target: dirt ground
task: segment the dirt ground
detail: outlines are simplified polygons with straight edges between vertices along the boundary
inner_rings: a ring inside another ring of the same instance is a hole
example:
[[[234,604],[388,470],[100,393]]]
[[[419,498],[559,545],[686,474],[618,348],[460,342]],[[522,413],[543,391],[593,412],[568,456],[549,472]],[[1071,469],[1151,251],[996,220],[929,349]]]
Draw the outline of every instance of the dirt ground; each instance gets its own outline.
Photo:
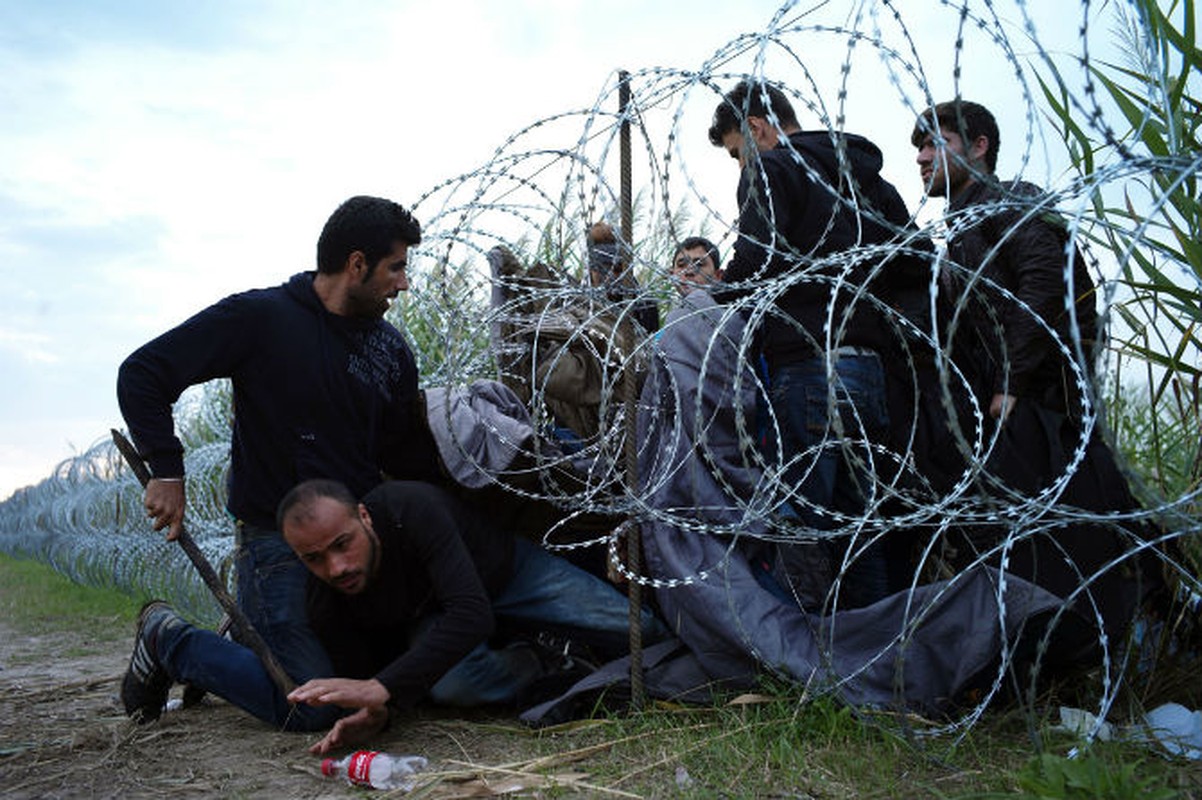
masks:
[[[20,635],[0,619],[0,796],[7,798],[157,798],[220,797],[327,798],[360,796],[360,791],[320,774],[320,759],[305,752],[317,735],[277,732],[219,700],[209,697],[201,706],[167,712],[160,721],[138,727],[125,718],[118,696],[120,679],[129,656],[133,632],[88,636],[49,631],[34,636]],[[564,755],[586,742],[531,734],[511,716],[439,717],[430,712],[395,727],[372,743],[373,748],[401,754],[421,754],[431,761],[426,783],[410,796],[444,798],[504,795],[531,797],[623,794],[590,790],[584,772],[572,772],[574,757]],[[522,771],[537,767],[544,777]]]

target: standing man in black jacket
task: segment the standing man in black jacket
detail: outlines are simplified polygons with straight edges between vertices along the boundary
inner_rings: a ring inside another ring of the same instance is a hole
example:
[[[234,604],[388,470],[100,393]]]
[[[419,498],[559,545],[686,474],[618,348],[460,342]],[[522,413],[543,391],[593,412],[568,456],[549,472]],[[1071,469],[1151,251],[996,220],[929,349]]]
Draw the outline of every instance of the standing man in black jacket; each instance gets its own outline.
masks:
[[[999,182],[994,174],[1000,137],[995,119],[985,107],[965,100],[939,104],[915,126],[911,139],[918,150],[917,161],[926,192],[931,197],[947,197],[952,231],[947,244],[947,265],[942,282],[956,293],[975,277],[988,281],[977,296],[989,293],[989,304],[974,303],[964,309],[978,350],[964,361],[977,365],[982,404],[991,419],[1004,421],[1020,397],[1032,398],[1064,412],[1081,402],[1071,365],[1078,364],[1083,378],[1092,378],[1098,322],[1095,286],[1079,251],[1068,246],[1068,231],[1040,188],[1024,181]],[[1074,331],[1083,350],[1076,353]],[[1005,297],[997,288],[1009,291],[1014,297]]]
[[[234,409],[228,508],[236,519],[238,603],[287,672],[297,682],[332,674],[329,658],[309,627],[303,610],[307,570],[276,531],[275,510],[285,493],[303,479],[337,477],[360,497],[381,481],[381,470],[394,477],[423,478],[436,475],[433,444],[417,410],[418,378],[413,354],[400,331],[382,319],[393,298],[408,287],[406,272],[410,247],[421,241],[420,225],[403,207],[384,198],[358,196],[345,201],[327,220],[317,243],[317,271],[297,274],[282,286],[245,292],[225,298],[135,351],[120,367],[117,389],[121,410],[141,455],[148,461],[153,477],[146,489],[144,505],[157,530],[167,529],[167,539],[177,538],[185,513],[183,448],[174,431],[172,405],[186,387],[222,376],[232,379]],[[154,659],[136,649],[121,689],[127,712],[144,720],[157,718],[171,682]],[[327,708],[293,707],[277,691],[268,720],[291,729],[321,729],[329,726],[338,713]],[[229,643],[214,635],[189,638],[194,657],[180,656],[182,661],[197,662],[216,657]]]
[[[1133,555],[1132,547],[1148,532],[1140,524],[1083,519],[1078,509],[1100,512],[1134,511],[1140,508],[1096,425],[1085,428],[1095,413],[1094,378],[1099,321],[1094,283],[1065,223],[1043,191],[1028,182],[1000,182],[995,175],[999,143],[998,125],[988,108],[959,99],[937,105],[919,117],[911,134],[925,191],[931,197],[947,197],[947,256],[940,283],[958,322],[950,340],[950,359],[968,376],[984,426],[980,487],[983,498],[1020,518],[1039,519],[1038,525],[980,525],[969,533],[958,557],[966,564],[981,557],[998,564],[1005,549],[1011,571],[1073,602],[1088,620],[1099,610],[1112,644],[1125,642],[1126,627],[1139,603],[1162,582],[1147,554]],[[968,412],[965,428],[971,430],[975,415]]]
[[[857,536],[862,516],[881,500],[874,487],[873,443],[882,442],[890,425],[881,352],[888,344],[889,330],[870,296],[855,293],[871,279],[872,258],[851,256],[841,261],[838,254],[885,241],[910,220],[897,190],[880,176],[882,156],[875,144],[857,135],[802,131],[791,103],[781,90],[765,81],[743,81],[726,94],[715,111],[708,137],[713,145],[724,148],[740,165],[738,236],[723,279],[739,293],[775,298],[757,333],[771,415],[760,424],[765,450],[805,527],[843,538],[837,545],[832,537],[828,548],[843,576],[838,602],[841,607],[865,606],[887,594],[886,565],[881,545]]]

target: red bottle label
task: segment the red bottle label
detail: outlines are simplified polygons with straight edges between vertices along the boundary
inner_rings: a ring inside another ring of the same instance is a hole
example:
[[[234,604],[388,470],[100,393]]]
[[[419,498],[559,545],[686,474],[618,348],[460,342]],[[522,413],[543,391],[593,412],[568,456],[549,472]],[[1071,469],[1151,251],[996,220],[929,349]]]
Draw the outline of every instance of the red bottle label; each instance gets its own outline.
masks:
[[[370,787],[370,766],[373,759],[378,755],[377,751],[360,750],[352,754],[349,760],[347,774],[349,779],[353,784]]]

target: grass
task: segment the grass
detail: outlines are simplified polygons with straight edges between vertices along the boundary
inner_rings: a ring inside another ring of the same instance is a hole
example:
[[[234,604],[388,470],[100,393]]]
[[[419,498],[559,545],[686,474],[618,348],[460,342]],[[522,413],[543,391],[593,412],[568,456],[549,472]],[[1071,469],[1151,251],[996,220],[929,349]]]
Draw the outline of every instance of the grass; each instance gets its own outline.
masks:
[[[1076,743],[1065,735],[1049,732],[1047,721],[1017,710],[989,712],[957,745],[947,738],[906,738],[900,718],[885,713],[859,713],[826,699],[807,701],[799,690],[775,685],[738,703],[704,708],[659,705],[634,714],[599,712],[600,718],[533,732],[514,724],[490,726],[487,735],[496,738],[496,751],[519,749],[530,756],[530,769],[544,775],[570,777],[544,790],[543,796],[726,798],[1079,798],[1160,800],[1202,797],[1202,765],[1164,759],[1158,752],[1137,744],[1098,743],[1077,759],[1064,758]],[[61,634],[88,641],[128,639],[139,602],[116,591],[79,586],[43,564],[0,556],[0,614],[19,635]]]
[[[1065,758],[1076,742],[1043,726],[1033,742],[1026,716],[1015,712],[990,713],[965,740],[954,746],[942,739],[916,740],[900,736],[896,718],[889,715],[859,715],[828,700],[801,703],[798,696],[762,696],[753,703],[715,708],[666,710],[661,708],[591,724],[576,723],[539,734],[544,747],[553,743],[564,757],[574,752],[589,752],[588,759],[572,765],[589,773],[588,783],[616,796],[706,798],[1012,798],[1141,798],[1145,800],[1202,797],[1202,769],[1193,764],[1170,761],[1142,746],[1126,743],[1098,743],[1077,758]]]
[[[77,584],[45,564],[0,554],[0,616],[20,634],[31,635],[52,631],[85,634],[94,639],[129,638],[140,605],[139,601],[119,592]]]

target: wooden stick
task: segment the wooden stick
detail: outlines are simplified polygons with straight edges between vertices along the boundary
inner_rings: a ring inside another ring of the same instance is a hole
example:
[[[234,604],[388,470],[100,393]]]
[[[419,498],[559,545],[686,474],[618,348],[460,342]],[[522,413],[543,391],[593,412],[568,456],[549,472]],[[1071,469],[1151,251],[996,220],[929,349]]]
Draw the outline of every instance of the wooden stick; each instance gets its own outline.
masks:
[[[296,685],[279,664],[265,642],[236,603],[203,553],[183,526],[176,540],[199,573],[204,582],[230,619],[238,641],[253,651],[260,660],[273,681],[286,697]],[[111,429],[112,438],[117,448],[143,487],[147,486],[152,477],[143,460],[129,440],[119,430]]]

